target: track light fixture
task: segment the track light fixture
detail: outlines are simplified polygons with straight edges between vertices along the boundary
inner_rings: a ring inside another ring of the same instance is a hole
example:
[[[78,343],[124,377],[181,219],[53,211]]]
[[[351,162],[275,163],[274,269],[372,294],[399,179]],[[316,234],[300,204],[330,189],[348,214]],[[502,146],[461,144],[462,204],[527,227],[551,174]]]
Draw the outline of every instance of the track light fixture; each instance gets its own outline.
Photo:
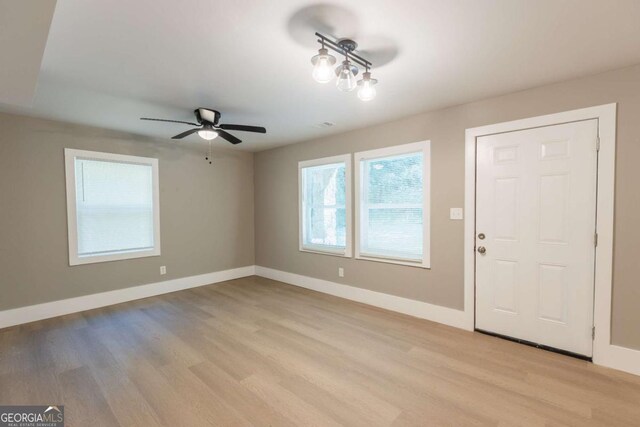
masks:
[[[311,61],[314,66],[312,76],[318,83],[327,83],[332,80],[334,75],[337,77],[336,85],[339,90],[347,92],[352,91],[359,86],[358,97],[363,101],[369,101],[375,98],[376,92],[374,85],[377,84],[377,80],[371,78],[370,68],[372,67],[372,63],[353,52],[357,49],[357,43],[349,39],[342,39],[334,41],[319,33],[315,33],[321,46],[317,55],[313,56]],[[330,49],[341,55],[344,55],[344,60],[333,70],[333,66],[336,62],[336,57],[328,53]],[[358,65],[365,69],[365,73],[360,81],[356,81],[356,76],[359,71]]]
[[[356,75],[358,71],[357,67],[353,66],[346,58],[336,70],[336,74],[337,78],[336,85],[339,90],[347,92],[355,89],[357,85],[356,79]]]
[[[328,53],[328,51],[323,44],[322,48],[318,50],[318,54],[312,57],[311,61],[314,66],[312,76],[314,80],[320,83],[328,83],[333,77],[334,71],[332,67],[336,63],[336,58]]]
[[[376,90],[374,86],[377,82],[377,80],[371,78],[371,74],[367,69],[362,78],[358,83],[359,88],[358,93],[358,97],[363,101],[369,101],[375,98],[376,94]]]

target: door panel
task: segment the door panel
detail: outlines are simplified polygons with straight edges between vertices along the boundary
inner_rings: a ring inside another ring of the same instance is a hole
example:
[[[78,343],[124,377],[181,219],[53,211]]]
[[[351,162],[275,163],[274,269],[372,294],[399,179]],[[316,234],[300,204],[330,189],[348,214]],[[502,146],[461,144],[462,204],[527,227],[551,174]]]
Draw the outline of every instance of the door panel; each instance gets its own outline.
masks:
[[[510,260],[501,260],[497,259],[495,263],[493,280],[495,288],[493,293],[494,297],[494,309],[513,314],[517,314],[518,297],[516,279],[517,281],[517,262]]]
[[[495,229],[495,239],[514,241],[518,240],[518,211],[517,207],[518,201],[518,190],[519,178],[515,177],[508,177],[504,178],[497,178],[494,183],[495,191],[495,213],[494,217]]]
[[[593,296],[595,249],[594,244],[596,201],[597,152],[597,119],[480,137],[477,141],[476,232],[485,234],[485,239],[476,238],[476,247],[486,247],[484,255],[476,251],[476,328],[485,330],[588,356],[592,355]]]
[[[567,324],[568,300],[568,287],[566,266],[542,264],[540,264],[538,275],[538,319],[552,321],[564,324]]]

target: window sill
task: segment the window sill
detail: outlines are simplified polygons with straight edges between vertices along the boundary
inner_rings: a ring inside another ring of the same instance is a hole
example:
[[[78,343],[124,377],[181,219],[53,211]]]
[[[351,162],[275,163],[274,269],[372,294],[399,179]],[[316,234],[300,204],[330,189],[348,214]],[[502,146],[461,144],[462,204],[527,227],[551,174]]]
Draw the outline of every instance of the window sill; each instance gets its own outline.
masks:
[[[324,249],[320,247],[300,247],[299,250],[301,252],[311,253],[325,255],[340,257],[345,258],[351,258],[351,254],[346,250],[338,250]]]
[[[116,261],[149,257],[160,256],[160,248],[153,248],[155,249],[137,251],[121,252],[91,256],[71,256],[69,262],[70,266]]]
[[[362,254],[358,254],[354,257],[359,260],[369,261],[392,264],[407,266],[425,269],[431,269],[430,263],[427,261],[416,261],[398,258],[385,257],[381,256],[375,256]]]

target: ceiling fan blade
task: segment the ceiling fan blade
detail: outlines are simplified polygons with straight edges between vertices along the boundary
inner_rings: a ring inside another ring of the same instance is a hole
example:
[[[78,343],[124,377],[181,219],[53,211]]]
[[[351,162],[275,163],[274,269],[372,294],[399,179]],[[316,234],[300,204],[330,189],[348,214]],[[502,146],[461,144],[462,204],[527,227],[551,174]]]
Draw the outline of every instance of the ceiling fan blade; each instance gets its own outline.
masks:
[[[186,124],[196,126],[200,126],[199,124],[190,122],[182,121],[171,120],[165,119],[148,118],[142,117],[144,118],[140,118],[140,120],[153,121],[167,122],[176,123]]]
[[[172,137],[172,139],[181,139],[194,133],[200,130],[200,128],[194,128],[196,129],[191,129],[189,130]]]
[[[252,126],[243,125],[227,124],[221,124],[220,123],[219,128],[227,130],[231,130],[251,132],[262,133],[266,133],[266,129],[264,127]]]
[[[216,131],[219,135],[219,136],[233,144],[238,144],[242,142],[243,141],[225,131],[221,129],[216,129]]]

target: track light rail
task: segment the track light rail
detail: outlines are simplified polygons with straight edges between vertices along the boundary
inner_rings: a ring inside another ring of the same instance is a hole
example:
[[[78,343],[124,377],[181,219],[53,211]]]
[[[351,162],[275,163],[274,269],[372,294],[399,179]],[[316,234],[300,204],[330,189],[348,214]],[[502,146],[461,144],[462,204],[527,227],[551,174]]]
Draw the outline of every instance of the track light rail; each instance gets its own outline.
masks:
[[[352,41],[353,45],[341,45],[340,41],[336,42],[318,32],[314,34],[319,37],[318,42],[337,53],[346,56],[366,69],[372,68],[372,63],[358,55],[353,52],[357,45]]]

